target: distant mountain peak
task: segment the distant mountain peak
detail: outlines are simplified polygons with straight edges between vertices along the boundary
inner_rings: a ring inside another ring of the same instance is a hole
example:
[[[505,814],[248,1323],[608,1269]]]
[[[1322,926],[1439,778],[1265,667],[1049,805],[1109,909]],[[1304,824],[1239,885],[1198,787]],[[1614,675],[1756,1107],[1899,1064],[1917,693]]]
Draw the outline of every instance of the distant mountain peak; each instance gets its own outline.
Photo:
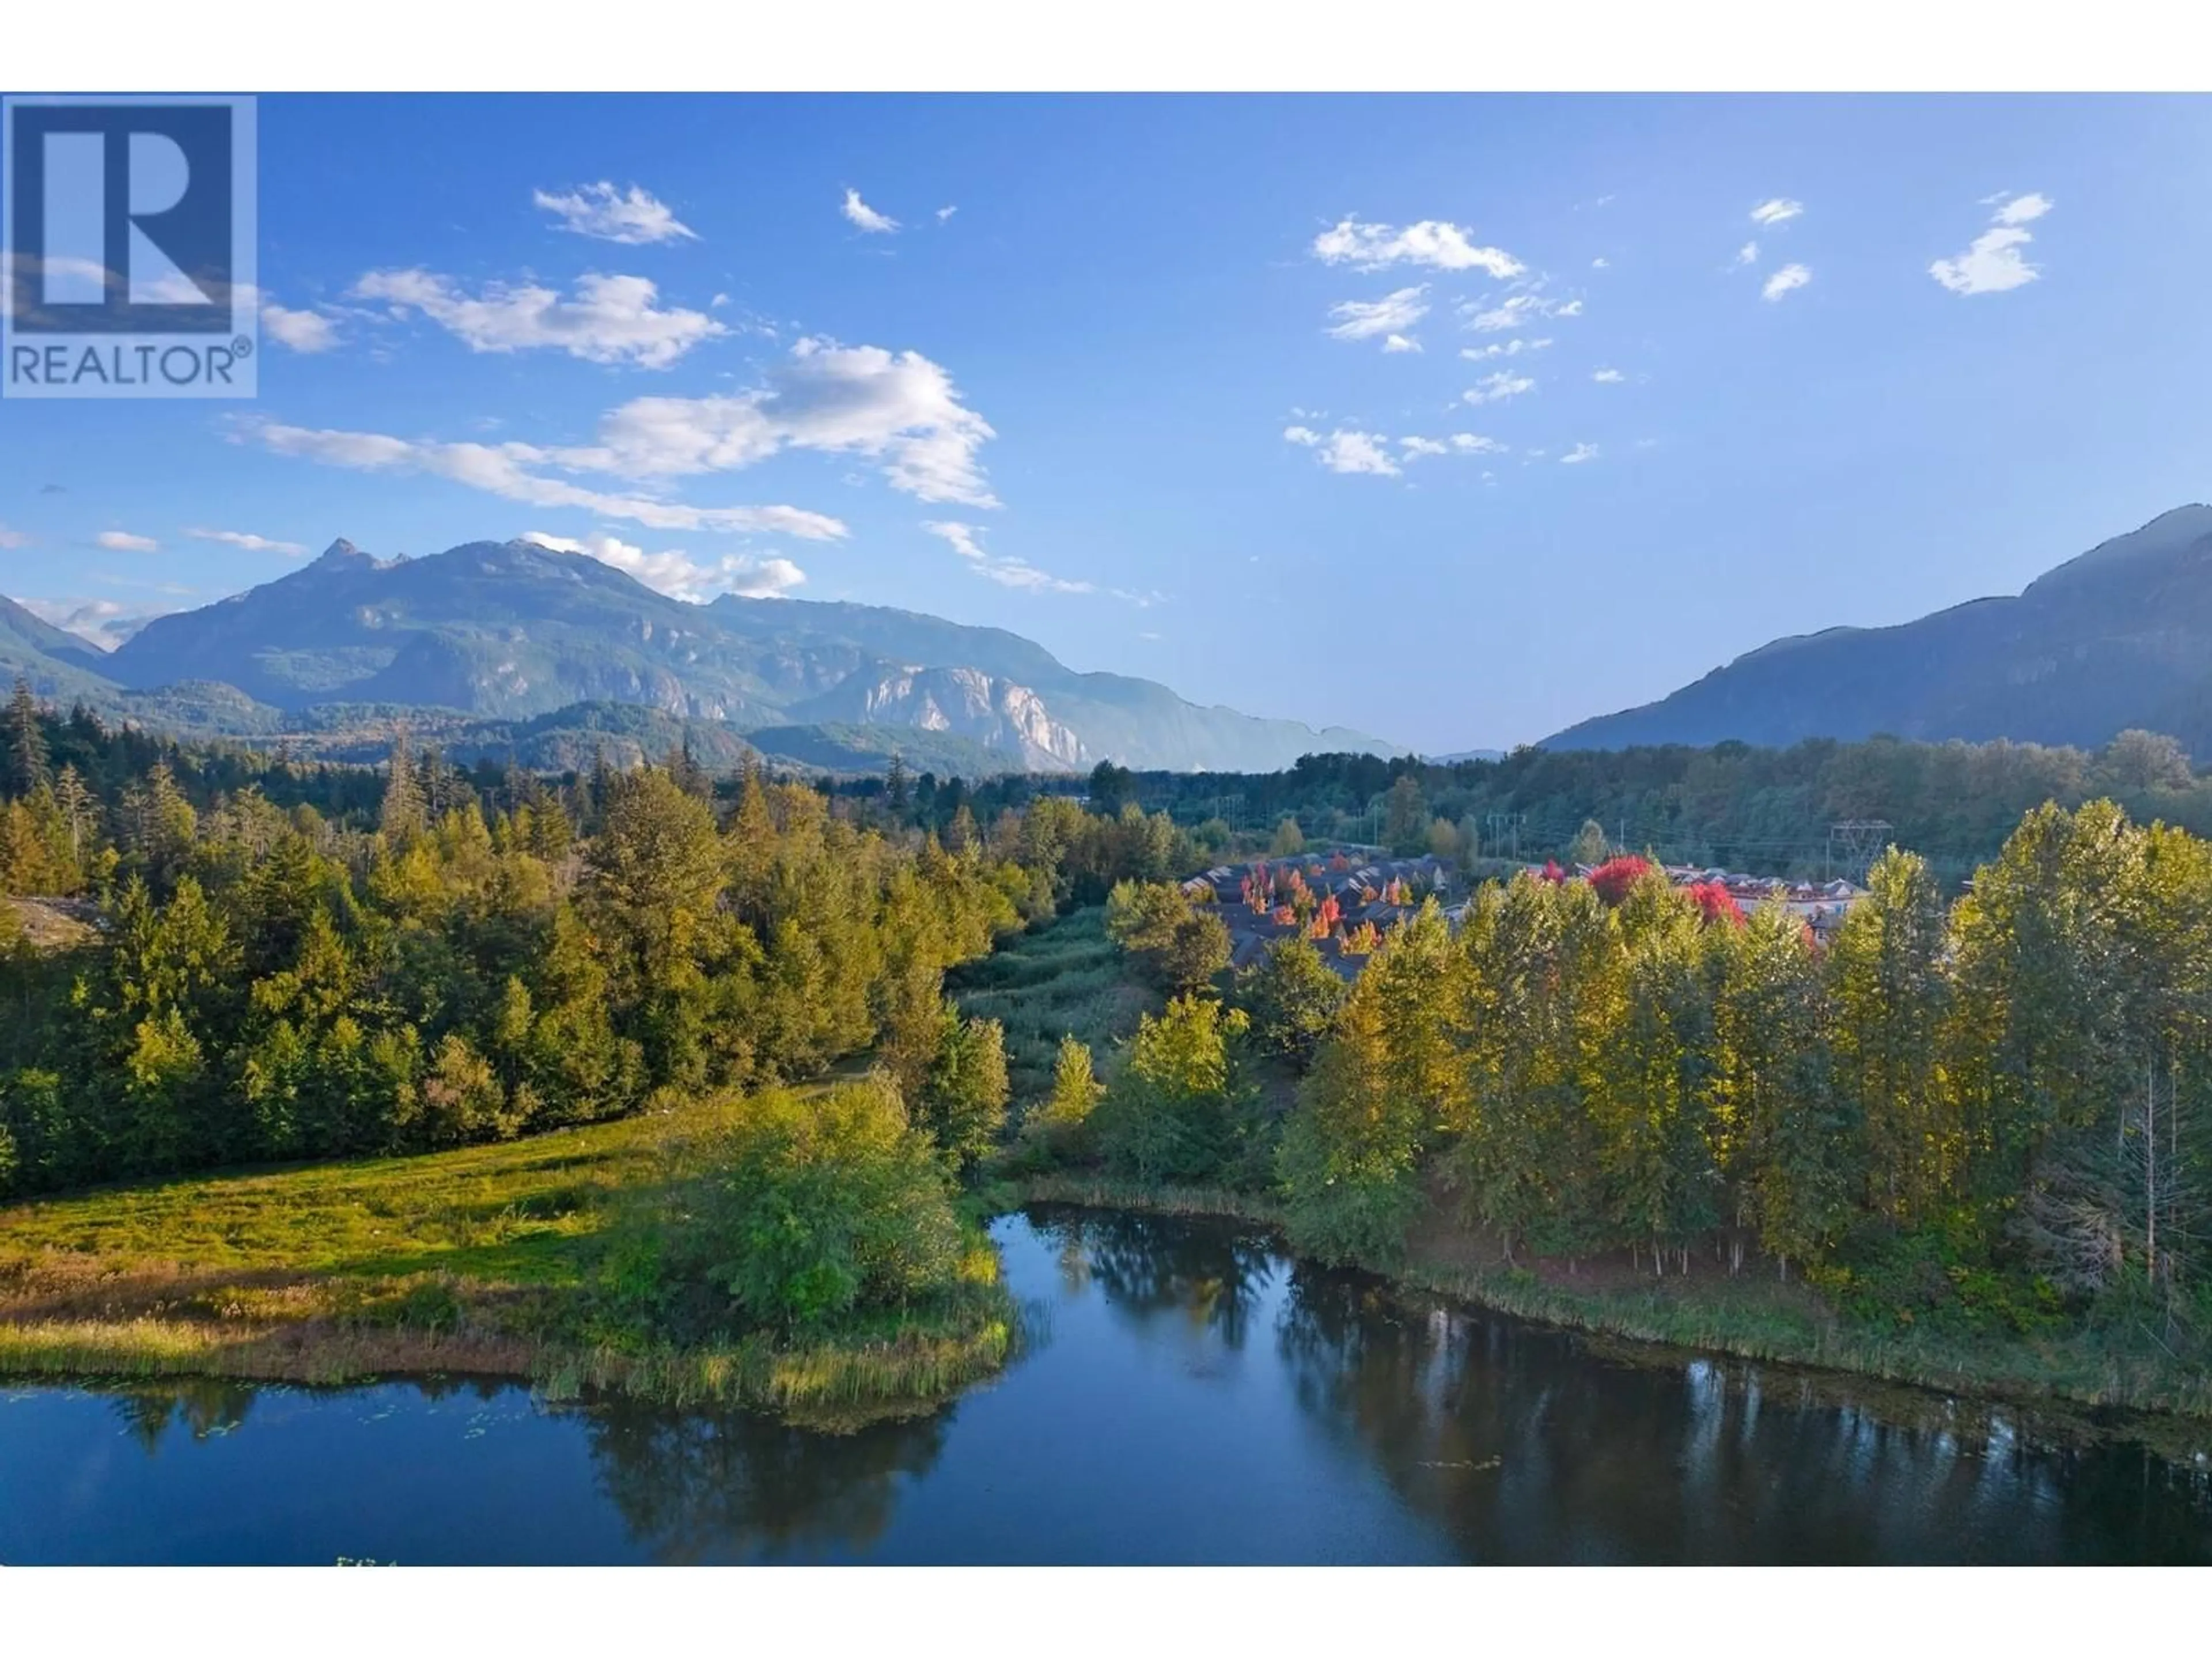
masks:
[[[1673,743],[1702,746],[1730,738],[1778,747],[1811,738],[1858,740],[1879,732],[1922,741],[2007,739],[2095,749],[2131,726],[2172,734],[2198,757],[2212,757],[2212,506],[2195,502],[2170,510],[2044,573],[2018,594],[1972,599],[1907,622],[1877,628],[1832,628],[1771,641],[1650,704],[1585,720],[1544,741],[1547,747],[1600,750]]]
[[[382,570],[391,568],[404,562],[404,555],[388,559],[379,559],[370,555],[343,537],[334,540],[324,552],[301,569],[307,571],[338,571]]]
[[[1071,671],[1038,644],[1006,631],[857,604],[721,598],[709,606],[685,603],[590,555],[520,538],[473,540],[420,558],[379,561],[341,538],[310,564],[213,605],[159,617],[99,665],[118,690],[149,694],[189,681],[228,684],[282,719],[319,720],[319,709],[405,704],[493,720],[526,720],[582,704],[642,707],[671,719],[726,722],[734,730],[872,732],[860,748],[887,754],[890,733],[910,734],[937,755],[1003,756],[1008,767],[1079,767],[1109,755],[1120,763],[1181,769],[1274,769],[1313,750],[1400,750],[1370,737],[1196,707],[1152,681]]]
[[[2104,576],[2120,566],[2172,557],[2212,535],[2212,506],[2193,502],[2165,512],[2136,530],[2112,538],[2059,565],[2032,582],[2023,592],[2023,598],[2048,596],[2055,588],[2069,586],[2085,576]]]

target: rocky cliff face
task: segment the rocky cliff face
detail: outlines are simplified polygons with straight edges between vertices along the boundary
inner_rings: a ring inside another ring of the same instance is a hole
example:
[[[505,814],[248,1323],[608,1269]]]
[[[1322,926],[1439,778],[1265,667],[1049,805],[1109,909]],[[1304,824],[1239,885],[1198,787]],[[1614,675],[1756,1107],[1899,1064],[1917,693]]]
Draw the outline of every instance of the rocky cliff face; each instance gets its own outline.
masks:
[[[809,721],[906,726],[963,738],[1019,757],[1023,766],[1038,769],[1078,769],[1091,763],[1091,754],[1074,730],[1055,719],[1037,691],[972,668],[908,668],[863,684],[857,679],[792,711],[793,716]]]
[[[188,681],[235,687],[277,720],[313,724],[318,708],[371,704],[434,708],[492,720],[525,720],[581,704],[627,704],[745,729],[791,728],[811,723],[932,732],[1005,755],[1006,768],[1085,769],[1103,757],[1139,768],[1270,770],[1323,750],[1400,750],[1364,734],[1196,707],[1157,683],[1105,673],[1076,673],[1020,635],[883,607],[723,597],[708,606],[681,602],[586,556],[523,540],[470,543],[422,558],[380,560],[343,540],[288,575],[204,608],[158,617],[115,651],[74,665],[53,653],[73,649],[0,617],[0,668],[12,652],[33,671],[44,694],[83,693],[94,702],[151,698]]]

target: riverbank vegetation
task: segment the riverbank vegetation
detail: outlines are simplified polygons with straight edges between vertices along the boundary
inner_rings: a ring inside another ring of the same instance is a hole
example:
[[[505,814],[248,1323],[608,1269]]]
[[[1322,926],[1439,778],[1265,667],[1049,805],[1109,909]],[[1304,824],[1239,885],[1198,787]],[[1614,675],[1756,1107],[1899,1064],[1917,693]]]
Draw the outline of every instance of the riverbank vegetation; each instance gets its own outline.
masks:
[[[813,1416],[939,1399],[1000,1367],[1018,1334],[992,1249],[959,1205],[949,1173],[926,1136],[909,1125],[889,1081],[878,1078],[812,1090],[721,1095],[611,1122],[446,1152],[112,1188],[0,1210],[0,1373],[130,1376],[192,1374],[327,1383],[434,1370],[529,1379],[560,1395],[594,1386],[669,1401],[756,1404]]]
[[[1048,799],[981,828],[960,813],[944,840],[812,786],[746,769],[720,788],[690,759],[565,780],[462,775],[398,740],[381,773],[179,747],[38,709],[20,686],[0,729],[0,1203],[119,1181],[154,1184],[0,1209],[0,1370],[193,1370],[318,1378],[426,1365],[783,1404],[939,1395],[1002,1361],[1012,1329],[992,1255],[959,1206],[962,1176],[1000,1138],[1011,1090],[1004,1028],[947,998],[945,971],[1121,879],[1165,877],[1190,854],[1167,820]],[[282,1159],[321,1168],[204,1183],[180,1176]],[[580,1144],[595,1174],[553,1182]],[[73,927],[25,928],[23,915],[70,917]]]
[[[1569,1324],[1964,1387],[1972,1382],[2203,1413],[2212,1337],[2212,845],[2100,804],[2031,812],[1965,898],[1948,907],[1923,860],[1893,850],[1828,947],[1778,904],[1746,915],[1628,867],[1588,883],[1523,876],[1478,890],[1455,931],[1433,907],[1387,939],[1349,990],[1290,940],[1218,991],[1197,988],[1141,1022],[1080,1130],[1056,1137],[1039,1194],[1072,1196],[1068,1183],[1229,1189],[1279,1215],[1293,1247]],[[1269,1092],[1295,1079],[1287,1111]]]

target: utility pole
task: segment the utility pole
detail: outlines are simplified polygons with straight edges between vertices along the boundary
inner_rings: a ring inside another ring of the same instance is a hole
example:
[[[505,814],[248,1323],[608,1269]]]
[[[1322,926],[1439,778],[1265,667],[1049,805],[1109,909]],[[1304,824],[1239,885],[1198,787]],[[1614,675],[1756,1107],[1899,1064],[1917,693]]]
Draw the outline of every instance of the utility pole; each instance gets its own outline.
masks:
[[[1855,819],[1834,823],[1829,825],[1823,879],[1832,878],[1839,866],[1847,878],[1863,885],[1871,865],[1887,844],[1894,825],[1881,819]]]

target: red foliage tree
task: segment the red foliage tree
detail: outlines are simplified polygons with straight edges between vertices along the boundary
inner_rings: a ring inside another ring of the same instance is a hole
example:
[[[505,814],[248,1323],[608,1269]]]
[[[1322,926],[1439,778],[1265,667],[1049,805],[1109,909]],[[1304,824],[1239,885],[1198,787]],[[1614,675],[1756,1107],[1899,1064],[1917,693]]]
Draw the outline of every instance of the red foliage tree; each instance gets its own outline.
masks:
[[[1638,855],[1620,855],[1607,860],[1593,870],[1588,879],[1608,908],[1618,905],[1635,882],[1652,867],[1648,860]]]
[[[1708,924],[1724,921],[1734,927],[1744,926],[1745,917],[1735,898],[1724,884],[1717,881],[1700,881],[1690,884],[1686,889],[1687,895],[1698,906],[1705,922]]]
[[[1547,860],[1540,872],[1540,879],[1556,884],[1563,884],[1565,879],[1565,873],[1561,866],[1555,860]]]

